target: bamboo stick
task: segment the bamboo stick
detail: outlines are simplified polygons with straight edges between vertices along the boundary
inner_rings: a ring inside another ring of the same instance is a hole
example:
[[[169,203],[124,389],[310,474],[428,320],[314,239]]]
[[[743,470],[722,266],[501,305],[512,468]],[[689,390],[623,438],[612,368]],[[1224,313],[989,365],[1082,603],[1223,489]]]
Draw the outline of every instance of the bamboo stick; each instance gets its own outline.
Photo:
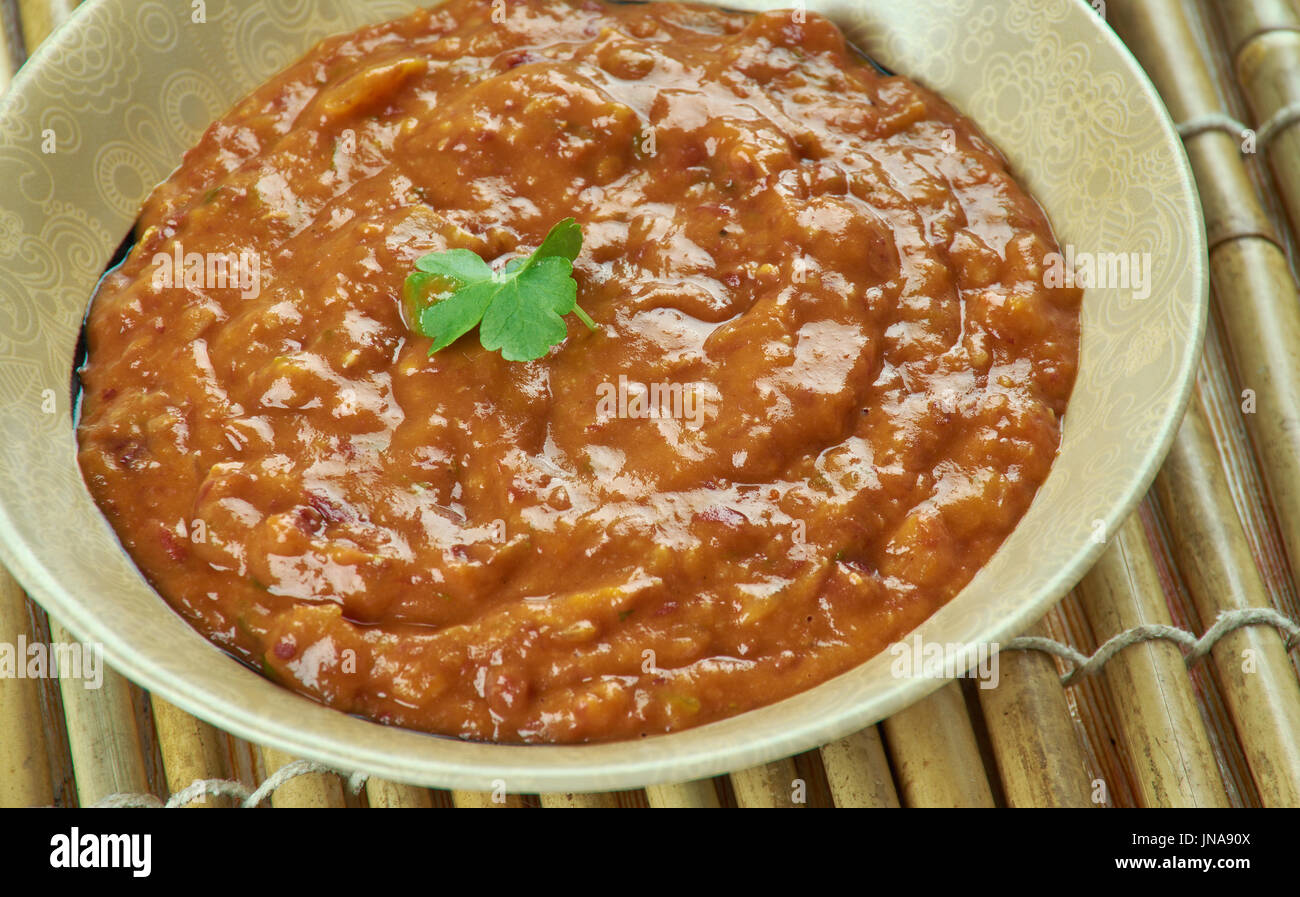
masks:
[[[462,792],[455,790],[451,794],[451,803],[462,810],[509,809],[518,809],[528,806],[528,799],[521,794],[482,792]],[[499,797],[503,800],[494,800]]]
[[[188,787],[198,780],[228,778],[231,773],[226,757],[224,738],[220,732],[156,696],[151,696],[154,723],[169,791],[174,794]],[[224,796],[207,795],[186,805],[192,808],[213,808],[230,806],[230,800]]]
[[[987,725],[1001,781],[1010,807],[1092,807],[1090,777],[1056,666],[1049,656],[1035,651],[1003,651],[998,654],[999,681],[995,688],[978,687],[977,694]],[[1045,638],[1047,630],[1037,624],[1026,634]]]
[[[1211,316],[1207,330],[1204,356],[1197,382],[1197,392],[1241,523],[1256,565],[1275,609],[1291,618],[1300,620],[1300,607],[1274,511],[1243,420],[1239,387],[1233,381],[1225,340],[1217,316]],[[1291,659],[1300,662],[1300,653]]]
[[[49,746],[42,710],[42,684],[40,680],[0,679],[0,772],[0,807],[27,807],[52,805],[55,800],[55,789],[48,756]],[[39,640],[29,618],[27,600],[20,587],[4,569],[0,567],[0,641],[16,647],[19,635],[25,637],[29,643]],[[4,93],[21,62],[21,50],[10,37],[21,38],[21,24],[16,21],[0,22],[0,94]]]
[[[1300,33],[1293,31],[1274,31],[1256,37],[1245,44],[1236,57],[1236,67],[1239,79],[1257,120],[1261,126],[1281,110],[1300,103]],[[1293,123],[1275,134],[1264,148],[1293,228],[1300,232],[1300,127]],[[1294,27],[1300,27],[1299,19]]]
[[[47,756],[47,741],[41,709],[41,680],[0,677],[0,771],[0,807],[30,807],[51,805],[54,801],[54,788]],[[0,567],[0,643],[13,646],[16,664],[26,664],[26,658],[17,654],[20,637],[30,643],[38,640],[29,622],[25,598],[21,587]]]
[[[522,808],[527,806],[527,801],[522,795],[509,793],[500,794],[501,801],[494,800],[495,795],[491,792],[452,790],[451,795],[453,803],[456,808]]]
[[[1143,806],[1228,806],[1227,798],[1179,647],[1167,641],[1150,641],[1130,646],[1110,659],[1102,675],[1116,707],[1121,735],[1133,766]],[[1131,514],[1097,564],[1079,585],[1079,594],[1093,630],[1102,641],[1140,624],[1171,624],[1163,592],[1139,516]]]
[[[80,0],[17,0],[21,28],[24,41],[30,53],[59,25],[71,14],[78,4]]]
[[[713,780],[706,779],[677,784],[647,786],[645,790],[649,805],[654,808],[719,808],[720,802]]]
[[[1186,139],[1187,150],[1198,180],[1211,247],[1211,268],[1223,317],[1244,381],[1260,405],[1256,414],[1247,415],[1251,435],[1272,489],[1283,536],[1293,557],[1297,556],[1296,438],[1295,334],[1300,333],[1292,283],[1271,221],[1257,200],[1236,139],[1213,132]],[[1115,5],[1112,21],[1154,77],[1177,121],[1219,110],[1221,101],[1207,73],[1195,28],[1200,21],[1187,18],[1181,5],[1156,1]],[[1223,417],[1239,421],[1237,403],[1215,405]],[[1240,276],[1243,267],[1255,281],[1273,279],[1263,289]],[[1237,745],[1225,744],[1226,759],[1230,759]],[[1253,559],[1247,553],[1245,563],[1253,573]],[[1230,685],[1226,703],[1234,704]],[[1218,373],[1216,369],[1207,375],[1212,382]],[[1251,749],[1243,746],[1243,760]]]
[[[894,760],[898,783],[905,805],[912,807],[993,807],[994,800],[962,693],[958,682],[950,682],[936,692],[885,720],[883,728],[890,755]]]
[[[1165,465],[1157,478],[1156,491],[1173,534],[1179,565],[1201,619],[1209,623],[1222,611],[1271,605],[1266,587],[1255,566],[1245,535],[1232,511],[1232,498],[1198,399],[1189,410]],[[1233,632],[1215,644],[1212,653],[1236,731],[1262,802],[1269,806],[1300,806],[1300,683],[1294,673],[1282,637],[1272,628],[1253,627]]]
[[[103,680],[100,689],[87,689],[83,680],[60,675],[59,680],[79,803],[86,807],[114,794],[152,794],[129,682],[105,666],[102,671]],[[72,644],[77,641],[59,624],[50,620],[51,642]]]
[[[255,789],[260,781],[264,780],[266,775],[260,751],[256,745],[222,731],[225,741],[225,758],[228,764],[232,778],[238,781],[251,791]]]
[[[546,793],[539,796],[543,808],[615,808],[619,805],[614,793],[600,792],[598,793]]]
[[[1107,9],[1107,20],[1137,58],[1156,86],[1175,123],[1181,123],[1205,114],[1221,111],[1220,102],[1211,77],[1201,58],[1200,49],[1181,0],[1112,0]]]
[[[44,679],[40,684],[41,720],[43,724],[48,763],[55,792],[54,804],[60,807],[72,807],[77,805],[76,782],[68,731],[58,679]],[[42,609],[28,598],[26,604],[30,628],[39,641],[47,644],[51,642],[50,620]]]
[[[1293,570],[1300,561],[1300,312],[1300,301],[1283,252],[1273,243],[1251,239],[1222,244],[1211,256],[1211,272],[1220,311],[1235,358],[1242,388],[1250,391],[1242,402],[1254,409],[1243,415],[1264,472],[1282,536]]]
[[[1212,5],[1218,13],[1222,34],[1231,54],[1238,81],[1260,129],[1280,111],[1300,105],[1300,14],[1300,9],[1285,0],[1220,0]],[[1264,148],[1294,232],[1300,233],[1300,128],[1294,118],[1282,126]]]
[[[1273,500],[1281,534],[1293,566],[1300,562],[1300,298],[1274,228],[1257,198],[1243,162],[1239,141],[1217,131],[1187,139],[1188,155],[1198,182],[1211,242],[1210,263],[1217,304],[1241,380],[1255,409],[1244,417]],[[1202,57],[1192,23],[1179,0],[1132,0],[1109,7],[1110,20],[1147,69],[1177,122],[1219,110],[1219,99]],[[1236,37],[1244,39],[1256,20],[1246,17],[1248,4],[1231,0],[1236,14],[1224,16],[1225,25],[1242,30]]]
[[[13,75],[20,65],[21,55],[20,49],[10,37],[10,28],[15,37],[20,36],[20,28],[17,22],[0,21],[0,96],[6,91]],[[0,9],[3,9],[3,0],[0,0]]]
[[[374,778],[370,778],[365,785],[369,808],[433,808],[433,794],[427,789]]]
[[[1271,218],[1254,197],[1254,185],[1241,161],[1239,140],[1220,131],[1210,131],[1188,138],[1184,144],[1196,178],[1207,236],[1207,247],[1211,254],[1229,241],[1253,237],[1277,243],[1279,239]]]
[[[1222,311],[1208,322],[1204,357],[1198,383],[1200,395],[1237,511],[1259,571],[1275,608],[1294,619],[1300,619],[1300,599],[1287,558],[1288,553],[1277,510],[1270,500],[1270,489],[1260,473],[1260,456],[1245,425],[1254,415],[1243,414],[1243,393],[1221,323]],[[1244,121],[1250,117],[1240,93],[1222,28],[1209,21],[1208,3],[1203,2],[1188,8],[1188,17],[1205,62],[1229,113]],[[1257,164],[1258,156],[1245,157],[1224,155],[1242,176],[1248,173],[1253,192],[1242,187],[1239,192],[1254,203],[1262,203],[1278,233],[1272,236],[1281,252],[1268,251],[1275,265],[1280,254],[1294,261],[1295,248],[1285,227],[1285,215],[1266,167]],[[1283,305],[1277,312],[1283,320],[1296,317],[1294,305]],[[1300,653],[1292,655],[1293,666],[1300,674]],[[1285,269],[1285,260],[1276,266]]]
[[[779,760],[744,770],[732,772],[729,776],[738,806],[742,808],[799,808],[807,806],[806,799],[806,785],[800,777],[792,757]]]
[[[346,806],[342,784],[338,776],[333,774],[310,773],[292,778],[275,790],[270,799],[273,808],[342,808]],[[297,759],[291,755],[275,749],[262,746],[260,752],[268,776]]]
[[[899,800],[879,730],[874,725],[822,747],[820,753],[834,805],[841,808],[899,807]]]
[[[650,809],[650,804],[643,788],[612,792],[617,807],[623,809]]]
[[[826,773],[819,750],[815,749],[795,755],[792,759],[794,763],[796,775],[801,782],[797,784],[798,789],[794,794],[805,806],[817,808],[833,808],[834,805]]]
[[[1300,28],[1300,19],[1291,4],[1292,0],[1213,0],[1213,5],[1217,7],[1222,17],[1228,46],[1234,56],[1239,55],[1245,45],[1253,39],[1269,32]]]
[[[1257,807],[1261,805],[1244,751],[1239,743],[1214,664],[1203,659],[1189,663],[1185,664],[1195,699],[1223,786],[1228,804],[1234,808]],[[1152,492],[1139,507],[1138,514],[1161,586],[1170,620],[1185,635],[1203,632],[1207,627],[1201,620],[1179,569],[1170,529]]]
[[[1295,443],[1286,438],[1294,429],[1297,401],[1282,392],[1295,386],[1295,358],[1286,356],[1298,330],[1294,293],[1277,233],[1257,199],[1236,139],[1210,132],[1187,139],[1188,155],[1196,172],[1212,254],[1212,270],[1225,318],[1247,383],[1270,405],[1249,418],[1259,455],[1270,471],[1284,536],[1289,533],[1292,557],[1296,546]],[[1224,589],[1244,584],[1224,578],[1249,577],[1249,590],[1268,603],[1268,595],[1241,526],[1233,513],[1232,492],[1219,466],[1218,450],[1197,409],[1192,409],[1173,455],[1186,448],[1198,469],[1183,467],[1183,473],[1216,478],[1210,496],[1196,507],[1195,484],[1169,485],[1170,467],[1161,476],[1166,482],[1163,505],[1197,614],[1209,621],[1218,613],[1216,598],[1232,598]],[[1183,5],[1155,2],[1114,7],[1113,23],[1148,68],[1178,121],[1218,110],[1220,98],[1205,66],[1200,18],[1184,16]],[[1268,665],[1272,680],[1258,690],[1245,688],[1239,663],[1217,664],[1222,693],[1257,792],[1267,801],[1287,801],[1286,772],[1273,769],[1270,756],[1279,732],[1266,722],[1261,732],[1250,725],[1274,701],[1291,702],[1286,694],[1295,688],[1289,663],[1279,672],[1273,660]],[[1238,278],[1243,257],[1262,263],[1261,272],[1273,272],[1274,289],[1253,290]],[[1241,422],[1235,398],[1215,405],[1222,416]],[[1265,394],[1252,377],[1279,373],[1282,391],[1269,382]],[[1198,446],[1188,441],[1193,425],[1203,428],[1204,441]],[[1216,370],[1204,369],[1203,382],[1226,382]],[[1232,635],[1230,642],[1270,637],[1267,633]],[[1237,745],[1225,744],[1225,761],[1231,761]],[[1204,532],[1220,524],[1231,531],[1231,540],[1224,532]],[[1208,351],[1204,365],[1219,356]],[[1217,711],[1213,703],[1204,710],[1213,716]],[[1286,767],[1287,750],[1277,756]],[[1261,342],[1259,330],[1274,339]],[[1220,659],[1227,647],[1213,654]]]
[[[1090,799],[1094,805],[1126,808],[1138,806],[1136,779],[1130,759],[1122,748],[1118,715],[1100,677],[1088,677],[1074,682],[1065,692],[1083,744],[1090,777]],[[1048,636],[1062,643],[1071,645],[1085,654],[1092,654],[1099,644],[1084,612],[1076,587],[1039,623]],[[1070,668],[1063,662],[1057,662],[1057,670],[1063,673]]]

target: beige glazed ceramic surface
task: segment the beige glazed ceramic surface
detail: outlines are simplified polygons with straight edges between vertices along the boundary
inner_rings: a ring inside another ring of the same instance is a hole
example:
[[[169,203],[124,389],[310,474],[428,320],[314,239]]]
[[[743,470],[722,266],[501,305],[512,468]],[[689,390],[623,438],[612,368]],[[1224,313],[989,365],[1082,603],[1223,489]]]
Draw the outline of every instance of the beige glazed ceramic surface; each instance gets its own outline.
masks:
[[[342,768],[420,784],[487,789],[500,778],[512,792],[608,790],[715,774],[798,752],[875,722],[940,686],[939,681],[891,677],[887,653],[808,692],[744,715],[685,732],[633,742],[573,747],[482,745],[423,735],[350,717],[283,690],[218,651],[175,615],[140,577],[87,493],[76,467],[69,386],[78,331],[91,289],[151,188],[171,171],[209,122],[323,36],[401,14],[415,5],[397,0],[234,0],[208,5],[207,23],[191,22],[191,4],[174,0],[92,0],[30,60],[0,104],[0,556],[34,598],[79,637],[102,642],[109,662],[137,683],[227,731]],[[1127,288],[1088,289],[1084,302],[1082,360],[1059,460],[1026,517],[984,570],[919,631],[925,640],[965,645],[1011,638],[1048,609],[1083,573],[1152,479],[1180,417],[1200,348],[1207,298],[1204,238],[1195,193],[1180,143],[1152,87],[1120,43],[1082,0],[813,0],[808,7],[827,13],[884,64],[935,88],[983,127],[1048,211],[1061,241],[1083,252],[1149,252],[1153,279],[1145,299]],[[728,0],[730,6],[778,7],[784,4]],[[57,152],[41,152],[51,132]]]

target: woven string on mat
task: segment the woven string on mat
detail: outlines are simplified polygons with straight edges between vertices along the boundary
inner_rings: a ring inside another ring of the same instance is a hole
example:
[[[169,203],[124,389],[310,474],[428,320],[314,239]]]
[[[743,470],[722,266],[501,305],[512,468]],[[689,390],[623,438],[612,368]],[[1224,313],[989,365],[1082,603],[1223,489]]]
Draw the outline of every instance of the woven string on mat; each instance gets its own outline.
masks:
[[[1194,117],[1177,125],[1177,131],[1181,139],[1186,140],[1206,132],[1216,130],[1225,132],[1234,137],[1240,136],[1251,129],[1243,123],[1223,113],[1213,112]],[[1283,107],[1278,110],[1255,131],[1257,148],[1262,150],[1276,136],[1290,126],[1300,121],[1300,102]]]

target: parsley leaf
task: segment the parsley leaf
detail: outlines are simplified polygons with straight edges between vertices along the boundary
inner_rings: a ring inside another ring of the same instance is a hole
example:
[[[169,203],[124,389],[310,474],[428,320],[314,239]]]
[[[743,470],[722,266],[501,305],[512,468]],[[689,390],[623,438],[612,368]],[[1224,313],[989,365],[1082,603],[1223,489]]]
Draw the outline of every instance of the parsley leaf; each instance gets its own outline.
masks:
[[[581,228],[572,217],[556,223],[532,255],[513,259],[498,273],[470,249],[454,249],[420,256],[405,283],[406,300],[419,310],[414,316],[417,331],[433,340],[429,354],[442,350],[478,325],[480,344],[489,351],[498,351],[508,361],[538,360],[568,335],[563,316],[573,311],[591,331],[597,329],[594,321],[576,304],[577,284],[572,275],[572,264],[582,248]]]

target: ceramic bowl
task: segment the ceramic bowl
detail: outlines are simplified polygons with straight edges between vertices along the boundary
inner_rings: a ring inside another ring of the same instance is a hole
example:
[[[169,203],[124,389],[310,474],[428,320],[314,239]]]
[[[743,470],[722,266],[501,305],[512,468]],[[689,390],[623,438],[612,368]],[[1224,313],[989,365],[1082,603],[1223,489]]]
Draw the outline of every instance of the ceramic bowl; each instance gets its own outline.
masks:
[[[515,792],[608,790],[699,778],[793,754],[874,723],[941,686],[942,680],[894,676],[888,652],[798,696],[720,722],[665,736],[589,746],[515,746],[471,743],[388,727],[333,711],[265,680],[207,642],[166,605],[138,573],[88,494],[76,464],[70,385],[79,329],[93,287],[153,186],[165,178],[212,120],[324,36],[406,13],[415,4],[393,0],[232,0],[208,5],[207,22],[192,22],[192,4],[160,0],[89,0],[27,62],[0,103],[0,529],[0,558],[34,598],[77,637],[102,644],[109,664],[140,685],[223,730],[337,767],[430,786],[489,789],[499,782]],[[1056,465],[1016,530],[967,588],[916,631],[924,641],[975,648],[1012,638],[1048,610],[1083,574],[1152,481],[1181,417],[1199,355],[1207,303],[1206,249],[1196,190],[1179,139],[1151,83],[1105,22],[1083,0],[809,0],[807,7],[833,17],[874,58],[940,92],[983,128],[1048,212],[1062,244],[1090,254],[1139,252],[1151,265],[1146,285],[1088,288],[1083,304],[1081,363]],[[727,0],[730,6],[761,8],[783,5]]]

